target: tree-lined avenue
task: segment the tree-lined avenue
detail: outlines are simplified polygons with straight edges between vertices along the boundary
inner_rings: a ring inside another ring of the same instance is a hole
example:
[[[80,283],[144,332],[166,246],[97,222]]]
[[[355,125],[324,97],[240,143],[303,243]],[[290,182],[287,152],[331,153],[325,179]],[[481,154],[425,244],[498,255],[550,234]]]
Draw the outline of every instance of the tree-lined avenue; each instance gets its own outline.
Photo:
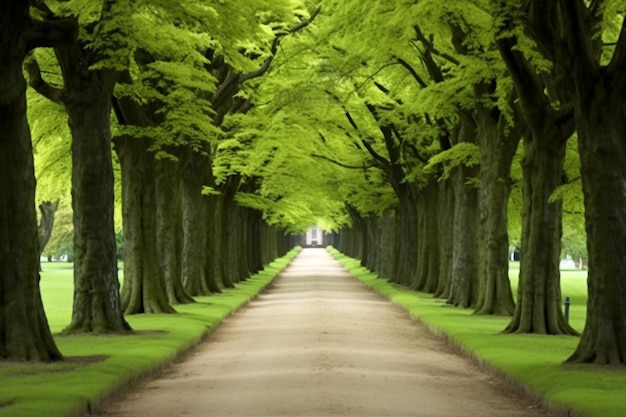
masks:
[[[304,249],[279,276],[268,291],[261,295],[246,308],[224,322],[206,342],[200,345],[183,361],[166,370],[159,378],[141,385],[101,412],[99,417],[231,416],[396,416],[415,415],[436,417],[538,417],[547,415],[545,411],[503,389],[501,381],[488,375],[467,360],[457,355],[440,340],[402,311],[358,282],[323,249]]]

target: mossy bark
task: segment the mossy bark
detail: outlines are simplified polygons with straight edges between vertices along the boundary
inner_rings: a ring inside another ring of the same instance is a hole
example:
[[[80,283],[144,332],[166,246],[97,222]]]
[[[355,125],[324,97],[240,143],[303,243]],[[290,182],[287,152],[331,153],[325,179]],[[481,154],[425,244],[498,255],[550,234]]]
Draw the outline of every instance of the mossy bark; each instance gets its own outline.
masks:
[[[110,100],[117,77],[116,72],[105,70],[91,71],[89,54],[83,45],[78,43],[56,48],[55,51],[63,74],[64,84],[61,99],[67,112],[69,125],[72,136],[72,200],[74,235],[74,302],[71,322],[63,333],[92,332],[113,332],[126,331],[131,328],[124,320],[120,304],[116,243],[114,225],[114,178],[113,174],[110,125],[111,106]]]
[[[438,228],[439,244],[438,248],[439,256],[439,268],[437,280],[437,285],[434,289],[434,296],[438,298],[447,298],[450,291],[450,285],[452,277],[453,257],[453,242],[455,238],[453,233],[454,229],[455,197],[453,184],[449,178],[439,183],[438,212]]]
[[[438,284],[440,263],[438,218],[439,214],[439,187],[436,181],[432,181],[419,191],[420,195],[418,202],[418,209],[419,221],[417,234],[419,238],[417,241],[417,273],[415,281],[411,284],[410,288],[432,294],[436,291]]]
[[[560,260],[562,228],[561,226],[562,206],[561,200],[551,201],[552,192],[563,182],[563,165],[566,141],[554,132],[554,137],[528,137],[524,142],[525,157],[522,163],[523,175],[523,194],[524,198],[520,272],[516,310],[512,320],[504,331],[510,333],[565,334],[578,334],[566,321],[561,306],[561,293],[559,264]],[[545,129],[542,134],[550,135],[550,129]]]
[[[626,130],[626,115],[623,104],[626,93],[626,85],[620,71],[615,69],[585,86],[576,104],[578,139],[584,197],[588,255],[589,259],[587,316],[584,330],[578,346],[567,362],[618,365],[626,365],[626,262],[623,257],[626,252],[626,144],[623,134]]]
[[[394,245],[395,256],[392,273],[389,279],[398,284],[409,287],[414,286],[418,278],[418,259],[421,260],[418,255],[418,239],[419,229],[418,196],[415,190],[407,184],[402,184],[395,188],[398,199],[398,203],[395,213],[395,226],[396,240],[386,243]]]
[[[510,190],[510,173],[513,157],[520,139],[520,134],[514,127],[508,126],[504,116],[498,109],[490,109],[479,106],[477,113],[478,141],[480,152],[480,174],[479,207],[480,216],[479,231],[479,287],[478,298],[475,309],[475,314],[498,315],[512,315],[515,308],[508,273],[508,251],[509,247],[507,207]],[[493,86],[481,86],[486,87],[485,92],[478,88],[479,94],[486,94]]]
[[[62,356],[53,339],[46,318],[39,289],[39,249],[35,200],[35,178],[30,131],[26,116],[26,84],[23,77],[22,64],[26,51],[22,33],[28,14],[28,2],[7,4],[0,2],[0,50],[4,51],[0,66],[0,359],[47,361],[61,360]]]
[[[182,229],[180,169],[179,163],[168,160],[156,160],[155,177],[156,207],[156,240],[168,302],[172,304],[187,304],[196,301],[183,288],[181,277]]]
[[[473,185],[467,185],[467,179],[476,177],[478,173],[477,168],[461,166],[456,168],[452,176],[453,184],[455,191],[453,230],[452,267],[451,280],[447,303],[458,307],[467,308],[474,307],[478,297],[478,279],[479,253],[477,244],[478,238],[478,222],[479,218],[478,205],[478,189]]]
[[[116,140],[116,148],[122,172],[122,205],[124,224],[124,284],[122,288],[122,306],[125,314],[154,313],[176,313],[175,309],[170,304],[166,293],[157,235],[157,211],[154,155],[148,151],[149,140],[125,137]]]
[[[185,290],[193,296],[206,295],[211,292],[207,284],[204,266],[207,259],[206,249],[207,229],[207,216],[202,189],[205,184],[203,172],[210,170],[210,160],[188,149],[183,159],[182,174],[182,219],[183,233],[182,258],[182,280]]]

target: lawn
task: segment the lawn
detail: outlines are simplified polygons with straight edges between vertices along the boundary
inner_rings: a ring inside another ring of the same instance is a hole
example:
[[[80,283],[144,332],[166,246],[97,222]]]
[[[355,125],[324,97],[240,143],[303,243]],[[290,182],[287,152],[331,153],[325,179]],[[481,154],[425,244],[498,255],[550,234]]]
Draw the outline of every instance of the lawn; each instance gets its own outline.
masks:
[[[563,361],[574,351],[578,343],[578,337],[501,334],[509,321],[507,317],[474,316],[471,310],[451,307],[442,300],[436,299],[429,294],[419,293],[400,288],[360,266],[359,261],[345,256],[331,248],[331,253],[358,279],[405,309],[414,317],[425,324],[435,332],[442,334],[450,343],[500,375],[515,386],[541,399],[548,405],[557,409],[570,409],[573,416],[608,417],[626,417],[626,372],[622,369],[585,365],[564,365]],[[585,318],[586,290],[586,271],[562,271],[562,294],[571,298],[570,322],[575,329],[582,330]],[[512,287],[516,289],[518,271],[512,263],[510,270]]]
[[[196,298],[197,303],[176,306],[178,314],[169,315],[161,314],[128,316],[127,319],[135,331],[132,335],[86,335],[64,336],[55,335],[55,340],[67,360],[50,364],[37,364],[0,362],[0,417],[62,417],[83,415],[116,392],[123,390],[138,380],[157,371],[194,346],[216,327],[220,321],[245,304],[266,287],[297,253],[297,249],[267,266],[264,271],[236,285],[236,289],[226,290],[221,294]],[[70,323],[73,286],[72,265],[67,263],[44,263],[41,278],[41,288],[45,308],[52,331],[57,333]]]

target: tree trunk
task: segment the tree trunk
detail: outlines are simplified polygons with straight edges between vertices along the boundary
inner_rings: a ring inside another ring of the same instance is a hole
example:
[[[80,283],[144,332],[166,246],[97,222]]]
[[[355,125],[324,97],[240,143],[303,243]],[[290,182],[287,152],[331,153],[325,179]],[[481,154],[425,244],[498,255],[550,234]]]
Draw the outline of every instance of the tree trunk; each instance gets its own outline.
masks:
[[[221,245],[221,235],[223,227],[221,223],[220,198],[217,196],[204,196],[207,226],[207,235],[205,251],[206,255],[205,270],[205,277],[207,280],[207,286],[211,292],[217,293],[221,292],[221,289],[227,287],[223,279],[220,260],[223,252]]]
[[[207,294],[221,291],[215,279],[215,275],[210,267],[211,254],[207,251],[210,227],[212,221],[210,212],[213,206],[209,196],[203,196],[202,187],[212,185],[211,176],[211,163],[210,158],[188,149],[183,159],[182,174],[183,212],[182,210],[183,228],[182,277],[184,287],[188,293],[194,296]]]
[[[566,321],[561,306],[560,273],[559,269],[562,229],[561,225],[562,211],[562,204],[560,200],[551,202],[550,198],[553,192],[563,182],[563,163],[565,155],[566,141],[548,130],[542,133],[547,136],[533,138],[531,135],[524,142],[525,157],[522,163],[523,173],[523,223],[520,274],[516,310],[513,318],[504,332],[513,333],[564,334],[578,334]]]
[[[434,296],[438,298],[447,298],[450,291],[450,285],[452,277],[453,245],[454,215],[455,207],[454,202],[455,198],[453,185],[451,179],[447,179],[439,183],[438,215],[437,219],[438,223],[439,247],[438,246],[439,258],[439,267],[437,285],[434,292]]]
[[[391,212],[387,210],[381,217],[379,224],[379,238],[382,247],[381,260],[381,268],[380,273],[382,277],[389,278],[393,271],[393,259],[394,261],[397,246],[393,243],[397,240],[397,231],[395,225],[395,220]]]
[[[122,206],[124,225],[124,284],[122,290],[122,306],[126,314],[153,313],[175,313],[174,308],[169,304],[164,280],[157,235],[157,203],[155,193],[154,157],[148,150],[150,143],[144,139],[124,137],[116,140],[116,149],[119,157],[122,175]]]
[[[129,326],[124,319],[120,305],[114,221],[114,180],[112,163],[110,123],[111,107],[110,101],[117,76],[113,71],[91,71],[88,67],[90,61],[84,48],[79,43],[55,49],[63,73],[64,85],[62,100],[68,115],[68,121],[72,137],[72,199],[74,234],[74,299],[72,320],[64,333],[89,332],[116,332],[130,330]]]
[[[420,190],[420,195],[418,205],[419,222],[418,227],[418,249],[417,256],[418,260],[416,281],[411,286],[412,289],[433,294],[436,290],[438,285],[440,261],[439,246],[438,213],[439,205],[439,187],[436,182],[432,181]]]
[[[54,227],[55,213],[59,204],[59,200],[55,200],[54,202],[48,201],[43,202],[38,206],[40,213],[40,220],[38,228],[38,232],[40,249],[40,257],[43,255],[45,248],[49,241]]]
[[[248,237],[247,242],[247,250],[249,253],[247,258],[249,263],[248,268],[252,274],[258,273],[259,271],[263,270],[262,251],[261,234],[262,212],[258,210],[246,208],[244,211],[247,218],[247,233]]]
[[[251,274],[248,268],[248,261],[247,257],[248,253],[246,249],[247,243],[247,237],[245,219],[246,219],[243,213],[243,207],[236,205],[234,213],[234,224],[236,233],[232,234],[231,237],[233,240],[231,244],[232,249],[230,258],[232,269],[236,271],[237,282],[245,281]]]
[[[221,223],[220,238],[220,249],[221,255],[218,261],[221,266],[221,274],[224,287],[229,288],[234,287],[234,283],[238,281],[237,272],[237,268],[233,268],[232,257],[237,257],[232,246],[234,242],[232,236],[236,232],[236,209],[234,200],[239,184],[239,178],[235,177],[229,177],[223,188],[223,192],[219,200],[219,210]]]
[[[217,229],[218,233],[215,240],[217,248],[218,249],[215,254],[214,261],[216,263],[217,273],[221,278],[221,283],[224,288],[234,288],[234,283],[232,273],[229,269],[229,261],[228,263],[229,250],[228,245],[230,233],[232,233],[232,229],[230,223],[230,215],[229,213],[230,207],[225,201],[224,195],[220,195],[216,202],[216,218],[219,225]]]
[[[28,14],[28,2],[17,6],[2,1],[0,19],[0,48],[3,52],[3,57],[0,61],[0,358],[15,360],[31,360],[48,361],[61,360],[62,356],[54,342],[46,318],[39,289],[39,248],[35,200],[35,179],[30,131],[26,117],[26,86],[22,71],[22,63],[26,53],[21,35],[25,18]]]
[[[508,227],[507,208],[510,189],[510,170],[520,137],[514,127],[506,126],[505,117],[497,110],[480,107],[477,111],[478,141],[480,152],[480,173],[479,206],[480,210],[479,237],[479,288],[478,301],[475,308],[475,314],[512,315],[515,309],[508,273]]]
[[[455,193],[453,231],[452,270],[450,292],[446,303],[459,307],[468,308],[475,306],[478,298],[478,280],[479,252],[477,244],[478,238],[478,222],[479,218],[478,207],[478,190],[475,186],[467,184],[467,179],[475,177],[478,173],[476,168],[463,166],[458,166],[455,171],[452,178]]]
[[[155,177],[156,207],[156,235],[159,259],[160,259],[167,297],[169,304],[178,304],[193,303],[194,299],[184,290],[181,278],[181,265],[180,256],[182,245],[180,241],[181,231],[181,202],[179,164],[168,160],[156,160]]]
[[[419,231],[418,208],[418,202],[413,190],[408,185],[403,184],[396,195],[398,196],[398,204],[395,219],[396,237],[395,241],[386,243],[394,245],[395,258],[393,261],[393,271],[389,279],[398,284],[408,287],[414,285],[417,279],[418,269],[418,251],[418,235]]]
[[[599,364],[622,365],[626,364],[626,272],[624,257],[626,251],[626,144],[624,140],[626,129],[626,118],[623,101],[626,94],[626,87],[621,72],[615,71],[611,75],[600,76],[583,89],[586,93],[577,98],[576,110],[579,150],[584,197],[588,252],[589,256],[587,316],[584,330],[577,349],[567,361],[576,363],[587,362]]]

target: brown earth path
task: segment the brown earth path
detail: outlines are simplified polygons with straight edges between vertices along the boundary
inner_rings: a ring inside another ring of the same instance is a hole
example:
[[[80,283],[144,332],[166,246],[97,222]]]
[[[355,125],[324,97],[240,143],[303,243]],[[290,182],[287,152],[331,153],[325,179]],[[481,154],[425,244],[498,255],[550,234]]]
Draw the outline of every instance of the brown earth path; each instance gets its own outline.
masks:
[[[305,249],[275,281],[270,289],[226,321],[199,347],[156,379],[145,383],[102,411],[100,416],[131,417],[278,416],[409,416],[432,417],[535,417],[548,415],[545,411],[505,390],[498,380],[482,371],[468,360],[457,355],[439,339],[401,310],[368,289],[355,279],[323,249]]]

